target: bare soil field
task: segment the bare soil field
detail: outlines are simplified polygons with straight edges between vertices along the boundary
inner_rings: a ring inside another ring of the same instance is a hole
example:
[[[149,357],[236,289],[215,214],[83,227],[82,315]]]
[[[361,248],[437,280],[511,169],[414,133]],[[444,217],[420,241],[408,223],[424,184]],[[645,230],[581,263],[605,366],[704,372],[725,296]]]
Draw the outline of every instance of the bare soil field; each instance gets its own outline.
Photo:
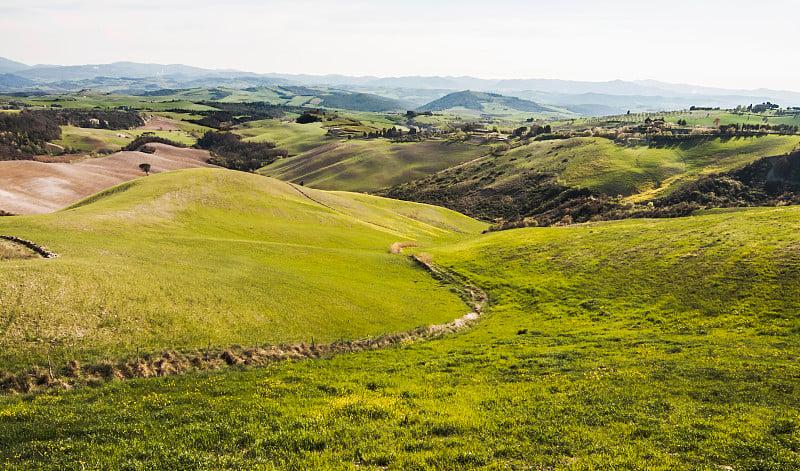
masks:
[[[135,129],[139,130],[162,131],[179,131],[182,129],[176,125],[177,121],[164,117],[151,115],[146,118],[146,124]]]
[[[46,163],[34,161],[0,161],[0,210],[20,215],[49,213],[61,209],[93,194],[115,185],[144,176],[143,172],[138,166],[143,163],[151,164],[150,174],[187,168],[206,167],[215,167],[207,163],[209,152],[200,150],[181,148],[155,143],[147,144],[157,150],[154,154],[129,151],[121,152],[102,158],[87,159],[76,163]]]

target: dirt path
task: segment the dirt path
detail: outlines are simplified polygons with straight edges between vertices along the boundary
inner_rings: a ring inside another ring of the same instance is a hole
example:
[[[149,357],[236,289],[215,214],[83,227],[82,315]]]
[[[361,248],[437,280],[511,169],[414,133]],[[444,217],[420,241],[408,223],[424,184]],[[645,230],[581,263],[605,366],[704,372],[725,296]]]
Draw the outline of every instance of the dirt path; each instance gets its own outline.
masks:
[[[151,163],[151,173],[189,168],[204,167],[215,167],[206,162],[210,156],[207,151],[174,147],[163,144],[155,143],[148,145],[156,149],[155,155],[128,151],[117,153],[107,157],[88,159],[75,163],[47,163],[32,161],[0,161],[0,210],[20,215],[39,214],[54,212],[98,192],[121,183],[144,176],[138,166],[142,163]]]

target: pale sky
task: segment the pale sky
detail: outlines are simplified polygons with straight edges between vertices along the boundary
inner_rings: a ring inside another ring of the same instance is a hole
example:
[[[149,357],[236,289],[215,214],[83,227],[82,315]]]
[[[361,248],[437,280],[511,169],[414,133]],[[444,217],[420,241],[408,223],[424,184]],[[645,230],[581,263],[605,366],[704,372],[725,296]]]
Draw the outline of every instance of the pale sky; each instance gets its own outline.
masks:
[[[375,0],[217,1],[197,0],[0,0],[0,56],[26,63],[70,65],[118,62],[177,63],[208,68],[230,68],[253,72],[394,76],[421,75],[458,76],[467,75],[485,78],[550,78],[592,81],[648,79],[729,88],[768,88],[800,91],[800,66],[797,37],[800,3],[788,0],[676,0],[654,1],[641,0],[461,1],[409,0],[394,2]]]

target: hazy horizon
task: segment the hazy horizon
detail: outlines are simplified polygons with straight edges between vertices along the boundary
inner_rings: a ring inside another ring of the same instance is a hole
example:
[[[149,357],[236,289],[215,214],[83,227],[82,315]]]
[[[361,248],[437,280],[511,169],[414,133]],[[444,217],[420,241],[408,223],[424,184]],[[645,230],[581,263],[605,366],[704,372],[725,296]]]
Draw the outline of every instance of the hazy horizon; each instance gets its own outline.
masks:
[[[590,82],[652,80],[709,87],[746,90],[767,89],[800,91],[800,65],[793,61],[793,22],[800,7],[788,1],[766,0],[756,8],[740,0],[697,3],[682,0],[671,2],[668,8],[625,0],[600,4],[583,0],[554,5],[505,0],[489,5],[472,0],[436,2],[408,1],[401,4],[360,0],[334,3],[312,0],[298,4],[268,1],[236,0],[218,6],[206,1],[121,0],[112,4],[95,0],[77,0],[68,5],[52,0],[31,0],[24,6],[0,6],[0,41],[14,48],[0,51],[0,56],[27,64],[77,65],[128,62],[171,64],[259,73],[392,77],[413,76],[472,77],[488,79],[558,79]]]

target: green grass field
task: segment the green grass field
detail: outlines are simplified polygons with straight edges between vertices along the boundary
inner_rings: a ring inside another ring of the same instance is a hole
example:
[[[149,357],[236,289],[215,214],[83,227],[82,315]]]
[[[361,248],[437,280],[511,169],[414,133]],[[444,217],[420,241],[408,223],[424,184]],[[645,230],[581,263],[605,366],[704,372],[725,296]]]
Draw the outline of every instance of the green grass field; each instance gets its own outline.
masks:
[[[437,171],[475,159],[488,153],[490,149],[485,146],[480,146],[463,143],[450,143],[443,141],[428,141],[408,143],[393,143],[383,140],[353,140],[326,145],[295,157],[277,161],[270,165],[259,170],[261,174],[297,183],[301,181],[307,186],[330,190],[365,191],[373,191],[426,176]]]
[[[158,174],[118,186],[73,207],[48,215],[0,219],[0,233],[32,240],[61,255],[57,258],[4,261],[0,266],[0,368],[12,370],[34,358],[92,358],[129,356],[139,348],[143,351],[238,344],[250,345],[352,339],[449,321],[462,316],[469,307],[406,258],[388,254],[391,243],[408,240],[427,244],[481,232],[485,225],[444,209],[365,196],[304,190],[316,203],[285,183],[255,175],[230,171],[203,169]]]
[[[0,398],[0,461],[9,469],[529,469],[579,470],[614,469],[786,470],[799,468],[800,430],[798,315],[800,209],[790,207],[711,212],[685,219],[628,221],[506,231],[418,249],[432,254],[434,261],[477,283],[490,293],[493,307],[471,330],[437,340],[379,351],[278,364],[268,368],[129,381],[53,394]]]
[[[333,140],[331,137],[327,136],[327,129],[323,128],[323,123],[298,124],[294,122],[286,122],[278,120],[262,120],[244,123],[233,131],[243,137],[248,141],[255,142],[274,142],[276,146],[287,150],[290,156],[296,155],[313,149]]]

